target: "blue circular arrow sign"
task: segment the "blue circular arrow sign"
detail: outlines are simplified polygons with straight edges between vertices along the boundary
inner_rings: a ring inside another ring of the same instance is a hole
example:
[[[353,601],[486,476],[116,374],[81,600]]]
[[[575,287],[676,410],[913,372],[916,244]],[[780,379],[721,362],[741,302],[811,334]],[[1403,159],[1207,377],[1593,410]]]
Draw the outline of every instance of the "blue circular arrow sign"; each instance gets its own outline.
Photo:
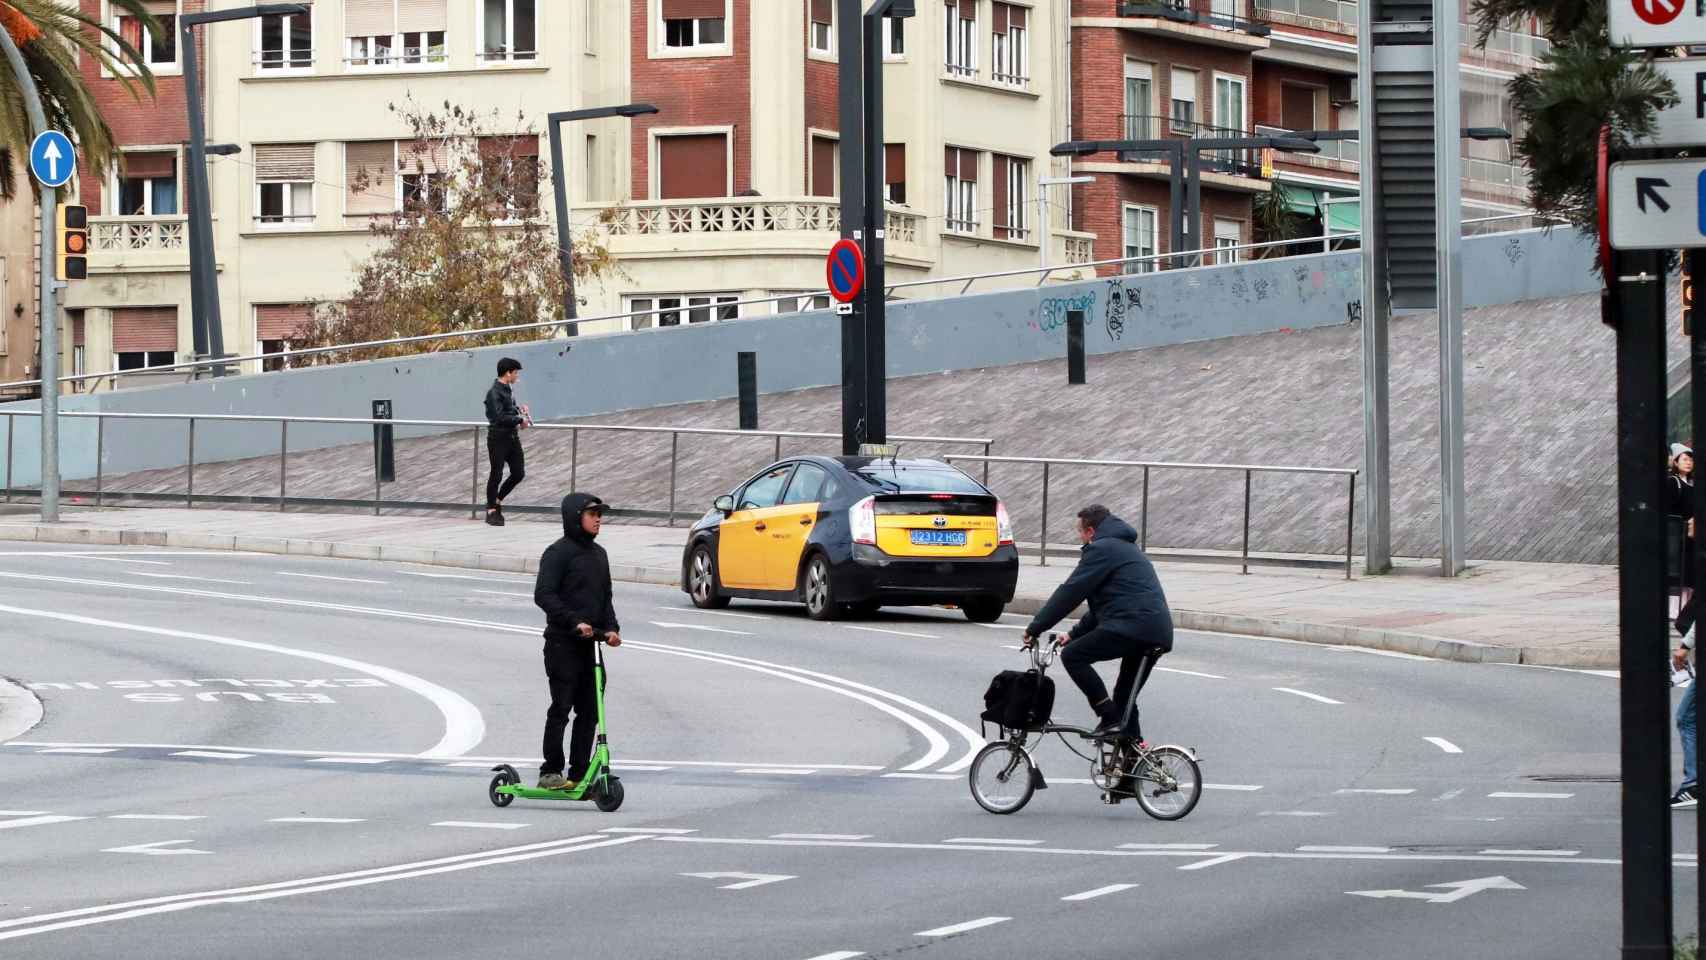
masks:
[[[29,154],[31,172],[38,181],[46,186],[56,188],[64,185],[71,178],[76,162],[74,149],[68,137],[59,131],[49,130],[38,135],[32,142]]]
[[[854,240],[844,238],[836,243],[829,252],[826,265],[828,288],[833,298],[842,303],[850,303],[856,298],[862,289],[865,278],[865,263],[862,251]]]

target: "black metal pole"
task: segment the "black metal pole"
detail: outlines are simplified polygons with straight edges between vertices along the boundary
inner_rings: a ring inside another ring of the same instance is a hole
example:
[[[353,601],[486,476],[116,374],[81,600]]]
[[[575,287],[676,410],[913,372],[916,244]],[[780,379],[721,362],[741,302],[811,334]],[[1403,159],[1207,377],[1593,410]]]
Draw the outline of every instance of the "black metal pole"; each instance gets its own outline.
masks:
[[[1086,383],[1085,344],[1085,312],[1081,310],[1067,311],[1066,329],[1068,385],[1081,385]]]
[[[1689,326],[1691,375],[1691,434],[1685,440],[1692,450],[1694,446],[1693,438],[1700,435],[1700,424],[1706,421],[1706,388],[1701,387],[1706,380],[1706,328],[1691,319]],[[1706,596],[1706,550],[1700,549],[1706,533],[1706,498],[1697,494],[1694,499],[1695,554],[1693,558],[1695,575],[1693,586],[1695,598]],[[1697,901],[1696,905],[1697,931],[1706,932],[1706,886],[1698,882],[1706,877],[1697,861]],[[1695,269],[1706,265],[1706,247],[1682,251],[1685,258],[1685,275],[1691,285]],[[1700,853],[1700,837],[1706,837],[1706,804],[1696,807],[1696,855]],[[1694,705],[1696,730],[1700,728],[1701,708],[1697,687]],[[1684,309],[1691,311],[1692,289],[1685,292]],[[1694,476],[1699,477],[1698,456]]]
[[[737,356],[737,375],[739,430],[758,430],[757,361],[757,355],[755,351],[738,351]]]
[[[1174,147],[1169,156],[1170,168],[1169,186],[1170,194],[1170,221],[1171,225],[1170,252],[1175,253],[1185,249],[1186,237],[1186,214],[1184,197],[1185,157],[1184,141],[1174,141]],[[1165,262],[1172,266],[1178,265],[1170,259]]]
[[[572,256],[572,240],[569,219],[561,128],[563,119],[553,114],[548,119],[549,145],[551,157],[559,269],[564,283],[564,292],[562,304],[565,320],[575,320],[578,315]],[[565,325],[566,335],[573,336],[578,334],[578,325]]]
[[[193,348],[198,359],[221,359],[224,353],[215,261],[213,253],[210,192],[207,181],[205,125],[201,99],[198,55],[195,44],[195,18],[186,16],[180,18],[179,45],[183,67],[190,138],[190,154],[187,178],[190,189],[189,215]],[[223,364],[211,367],[213,377],[224,375]]]
[[[887,5],[881,3],[863,17],[864,151],[862,170],[865,186],[864,249],[867,273],[863,289],[864,325],[865,441],[886,444],[886,311],[885,244],[886,206],[883,179],[884,154],[884,95],[882,49],[882,12]]]
[[[1669,684],[1664,662],[1668,656],[1665,574],[1665,538],[1663,454],[1666,434],[1664,315],[1666,287],[1661,254],[1629,251],[1613,256],[1608,322],[1616,326],[1619,552],[1621,790],[1623,957],[1668,959],[1671,955],[1672,897],[1671,829],[1669,810]]]
[[[1205,245],[1203,238],[1201,200],[1201,151],[1193,145],[1187,150],[1188,156],[1189,182],[1188,188],[1187,213],[1189,219],[1189,249],[1203,249]],[[1196,266],[1202,263],[1201,255],[1190,257],[1185,266]]]
[[[841,233],[842,237],[864,242],[865,201],[862,171],[864,165],[863,118],[862,0],[837,0],[838,92]],[[842,455],[856,455],[865,433],[865,316],[863,300],[855,299],[848,313],[841,313],[842,429]]]

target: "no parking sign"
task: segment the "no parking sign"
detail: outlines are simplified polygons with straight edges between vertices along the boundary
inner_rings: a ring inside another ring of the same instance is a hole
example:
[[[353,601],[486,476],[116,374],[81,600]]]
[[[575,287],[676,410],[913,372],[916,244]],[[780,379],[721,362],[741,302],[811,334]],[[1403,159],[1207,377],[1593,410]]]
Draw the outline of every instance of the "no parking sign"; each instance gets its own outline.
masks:
[[[832,297],[840,303],[851,303],[858,295],[862,289],[865,277],[865,263],[862,251],[854,240],[844,238],[836,243],[829,252],[826,265],[828,289]]]

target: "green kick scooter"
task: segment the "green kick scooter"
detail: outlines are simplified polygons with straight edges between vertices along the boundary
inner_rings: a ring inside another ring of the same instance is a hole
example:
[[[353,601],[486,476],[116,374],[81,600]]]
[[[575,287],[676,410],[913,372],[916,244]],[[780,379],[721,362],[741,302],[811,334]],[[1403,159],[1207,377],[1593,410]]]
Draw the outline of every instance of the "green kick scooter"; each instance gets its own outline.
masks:
[[[507,763],[492,768],[495,774],[488,787],[489,800],[497,807],[508,807],[516,797],[543,800],[591,801],[603,812],[615,812],[624,801],[624,790],[619,778],[611,773],[604,702],[605,672],[602,639],[596,647],[595,673],[597,708],[597,732],[595,748],[586,775],[570,790],[548,790],[524,785],[516,769]]]

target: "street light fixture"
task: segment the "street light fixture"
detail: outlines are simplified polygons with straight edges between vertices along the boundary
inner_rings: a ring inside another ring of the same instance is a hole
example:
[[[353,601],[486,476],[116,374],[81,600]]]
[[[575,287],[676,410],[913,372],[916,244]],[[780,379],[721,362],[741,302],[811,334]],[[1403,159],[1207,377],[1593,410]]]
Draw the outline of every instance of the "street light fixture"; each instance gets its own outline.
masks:
[[[207,181],[206,159],[208,155],[194,29],[205,24],[287,14],[307,15],[309,6],[299,3],[274,3],[220,11],[186,13],[179,17],[180,42],[179,49],[183,53],[186,104],[190,129],[190,161],[187,179],[190,190],[190,248],[192,319],[195,352],[200,357],[210,357],[217,362],[225,356],[221,315],[213,250],[210,193]],[[212,375],[219,378],[226,373],[223,363],[214,363]]]
[[[612,117],[633,117],[658,113],[658,107],[649,103],[631,103],[622,105],[601,107],[548,113],[547,120],[551,157],[559,267],[565,284],[563,308],[566,320],[575,320],[578,315],[572,260],[572,238],[570,230],[561,131],[560,127],[564,122]],[[568,335],[573,336],[579,333],[575,325],[564,325]]]

